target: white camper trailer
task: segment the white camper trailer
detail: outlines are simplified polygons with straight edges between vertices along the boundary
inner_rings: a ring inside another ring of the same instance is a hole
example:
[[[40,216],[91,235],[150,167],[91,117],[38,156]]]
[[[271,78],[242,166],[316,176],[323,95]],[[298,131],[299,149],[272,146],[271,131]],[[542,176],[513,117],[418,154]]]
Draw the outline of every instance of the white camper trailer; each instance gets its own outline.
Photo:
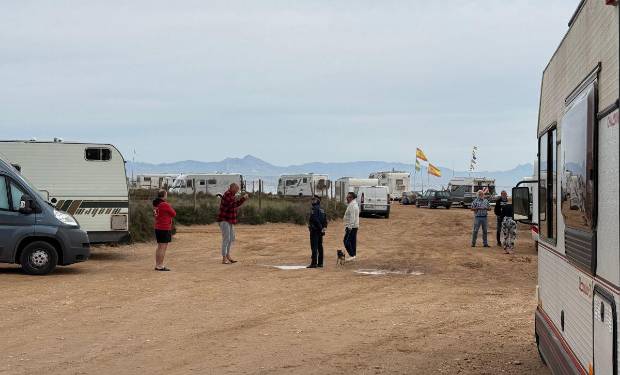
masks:
[[[410,183],[410,173],[404,172],[390,171],[385,172],[381,172],[371,173],[369,176],[370,179],[379,179],[379,186],[384,186],[388,187],[388,191],[392,199],[397,200],[401,199],[404,192],[410,191],[411,188]]]
[[[452,204],[464,207],[469,207],[475,198],[479,190],[481,190],[485,193],[485,197],[491,202],[494,202],[496,194],[495,179],[482,177],[455,177],[450,180],[448,186],[448,190],[450,193],[450,199]]]
[[[367,178],[369,179],[360,178],[344,177],[335,181],[335,199],[340,202],[346,202],[346,195],[350,192],[355,192],[355,187],[370,186],[379,186],[379,180],[375,178]]]
[[[538,202],[536,211],[539,226],[537,307],[535,315],[535,333],[540,353],[554,374],[618,374],[620,367],[618,359],[620,340],[618,333],[620,297],[619,200],[620,157],[619,90],[619,8],[615,1],[586,0],[581,2],[569,24],[569,29],[543,73],[538,124]],[[528,187],[513,188],[513,202],[516,218],[526,217],[529,211]]]
[[[179,194],[193,194],[195,189],[197,193],[204,193],[213,195],[224,194],[231,184],[234,183],[238,184],[242,190],[245,190],[245,183],[242,175],[237,173],[190,173],[188,174],[181,174],[176,177],[173,186],[168,190],[172,193]]]
[[[178,174],[140,174],[136,176],[133,186],[138,189],[167,189],[173,186],[176,178]]]
[[[278,194],[286,196],[307,196],[318,195],[322,197],[326,197],[329,196],[329,192],[331,185],[331,181],[329,180],[327,175],[323,175],[310,173],[308,174],[284,175],[280,176],[278,183]]]
[[[23,141],[0,141],[0,152],[28,178],[39,190],[43,198],[58,209],[73,215],[83,229],[88,232],[90,243],[121,242],[129,237],[129,208],[128,191],[124,160],[122,155],[113,145],[105,144],[63,142],[57,139],[53,142]]]

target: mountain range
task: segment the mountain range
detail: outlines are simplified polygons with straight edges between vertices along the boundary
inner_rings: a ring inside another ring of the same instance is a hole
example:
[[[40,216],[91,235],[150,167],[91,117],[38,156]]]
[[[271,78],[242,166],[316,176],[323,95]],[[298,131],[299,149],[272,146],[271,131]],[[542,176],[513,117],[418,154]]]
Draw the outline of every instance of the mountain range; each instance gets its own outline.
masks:
[[[391,170],[413,172],[415,165],[395,162],[373,161],[339,162],[314,162],[297,165],[283,166],[276,166],[251,155],[240,158],[227,158],[218,162],[206,162],[190,160],[156,164],[141,162],[127,162],[127,174],[132,175],[155,173],[185,173],[194,172],[211,173],[215,172],[228,173],[241,173],[247,180],[261,178],[265,179],[267,185],[277,181],[277,177],[283,174],[312,173],[328,174],[332,181],[344,176],[351,177],[366,178],[372,172]],[[531,163],[519,165],[509,170],[499,171],[476,171],[474,176],[481,177],[495,178],[497,187],[505,189],[512,187],[525,176],[532,176],[534,167]],[[465,177],[471,174],[467,171],[454,171],[449,168],[439,166],[442,173],[442,177],[427,176],[424,165],[421,172],[416,173],[416,189],[421,188],[421,179],[423,178],[425,187],[430,182],[430,186],[437,187],[446,186],[452,177]]]

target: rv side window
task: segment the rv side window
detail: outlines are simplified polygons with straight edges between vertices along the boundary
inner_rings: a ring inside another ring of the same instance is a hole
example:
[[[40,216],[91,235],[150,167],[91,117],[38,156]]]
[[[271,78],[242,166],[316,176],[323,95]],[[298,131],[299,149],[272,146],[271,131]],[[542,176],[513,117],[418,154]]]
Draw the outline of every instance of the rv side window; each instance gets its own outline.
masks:
[[[557,159],[556,130],[557,129],[553,128],[539,138],[539,198],[538,202],[539,210],[539,215],[540,237],[550,242],[555,243],[557,236],[557,226],[555,218],[555,214],[557,205],[556,189],[557,183]]]
[[[91,161],[107,161],[111,160],[111,150],[107,148],[87,148],[85,151],[85,156],[86,160]]]
[[[205,184],[205,180],[200,180],[199,183],[200,186],[204,186]]]
[[[144,182],[151,182],[151,177],[144,177]]]
[[[5,177],[0,177],[0,210],[9,210],[9,204],[8,191]]]
[[[217,183],[216,179],[209,179],[208,181],[207,179],[207,184],[210,185],[216,185]]]
[[[594,168],[593,158],[594,140],[594,88],[591,87],[571,103],[562,120],[562,143],[563,157],[561,204],[561,211],[563,215],[566,227],[588,232],[592,232],[594,217],[594,178],[593,174]]]
[[[303,181],[302,181],[304,184],[307,183],[307,178],[303,178]]]
[[[297,184],[297,180],[286,180],[286,186],[292,186]]]

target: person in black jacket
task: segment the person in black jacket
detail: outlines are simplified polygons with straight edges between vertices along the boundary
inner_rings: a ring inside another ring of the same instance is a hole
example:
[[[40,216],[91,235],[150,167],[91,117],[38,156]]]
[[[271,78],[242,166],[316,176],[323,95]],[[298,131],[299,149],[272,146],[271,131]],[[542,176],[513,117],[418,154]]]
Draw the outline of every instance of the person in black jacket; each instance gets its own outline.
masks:
[[[503,207],[508,204],[508,198],[507,193],[504,189],[499,196],[495,202],[494,212],[496,216],[497,230],[496,238],[497,242],[497,246],[502,246],[501,237],[503,220],[506,215],[503,211]]]
[[[312,199],[312,210],[309,219],[309,223],[308,225],[310,233],[310,241],[312,254],[311,263],[307,268],[323,268],[323,239],[327,226],[327,217],[320,205],[321,201],[319,197],[316,194]]]

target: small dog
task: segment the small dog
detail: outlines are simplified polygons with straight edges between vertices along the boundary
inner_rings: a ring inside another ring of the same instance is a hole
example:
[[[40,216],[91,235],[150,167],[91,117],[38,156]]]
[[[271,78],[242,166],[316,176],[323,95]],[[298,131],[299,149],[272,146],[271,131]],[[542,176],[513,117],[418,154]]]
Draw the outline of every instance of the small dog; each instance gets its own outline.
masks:
[[[343,251],[341,250],[337,250],[337,266],[341,266],[345,265],[346,261],[345,259],[345,255]]]

